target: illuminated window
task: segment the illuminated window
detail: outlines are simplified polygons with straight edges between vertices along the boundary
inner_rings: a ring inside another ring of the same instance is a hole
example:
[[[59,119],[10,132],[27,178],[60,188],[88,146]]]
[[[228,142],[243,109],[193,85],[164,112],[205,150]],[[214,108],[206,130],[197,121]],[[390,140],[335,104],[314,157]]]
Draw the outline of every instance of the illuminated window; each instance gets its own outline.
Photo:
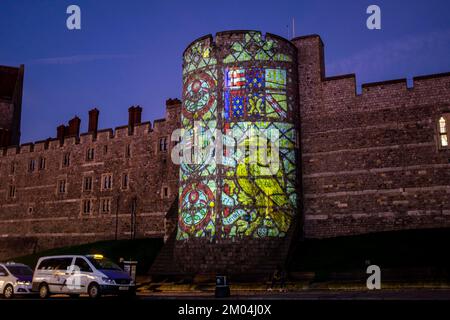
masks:
[[[447,121],[449,117],[450,119],[450,115],[446,117],[444,116],[442,116],[439,120],[439,124],[438,122],[439,128],[439,136],[440,146],[443,147],[448,147],[448,138]]]

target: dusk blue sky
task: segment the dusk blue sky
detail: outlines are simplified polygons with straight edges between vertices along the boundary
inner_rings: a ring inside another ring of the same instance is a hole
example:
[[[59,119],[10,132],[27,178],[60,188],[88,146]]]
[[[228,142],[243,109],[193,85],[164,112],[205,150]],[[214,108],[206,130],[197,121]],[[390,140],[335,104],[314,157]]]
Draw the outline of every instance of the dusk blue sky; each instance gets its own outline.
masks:
[[[296,35],[319,34],[325,43],[326,76],[356,72],[358,84],[397,78],[410,78],[419,75],[450,71],[450,1],[429,0],[425,1],[300,1],[231,0],[223,1],[135,1],[104,0],[40,1],[0,0],[0,65],[25,65],[25,76],[22,118],[22,143],[56,136],[56,126],[66,122],[76,114],[82,119],[82,132],[86,131],[88,110],[95,106],[100,109],[100,128],[107,128],[127,124],[127,107],[136,104],[143,106],[143,121],[164,117],[166,98],[181,97],[181,56],[184,49],[191,41],[206,34],[233,29],[253,29],[288,37],[288,26],[295,17]],[[80,5],[82,15],[82,30],[70,31],[66,28],[66,8],[71,4]],[[366,25],[366,8],[373,3],[381,7],[382,30],[367,30]]]

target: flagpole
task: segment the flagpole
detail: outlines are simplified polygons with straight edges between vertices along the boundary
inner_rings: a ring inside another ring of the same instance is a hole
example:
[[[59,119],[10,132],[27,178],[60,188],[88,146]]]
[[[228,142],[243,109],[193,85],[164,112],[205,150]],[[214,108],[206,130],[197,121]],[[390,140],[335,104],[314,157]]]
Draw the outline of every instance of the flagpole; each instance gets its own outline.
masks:
[[[295,18],[292,18],[292,38],[295,38]]]

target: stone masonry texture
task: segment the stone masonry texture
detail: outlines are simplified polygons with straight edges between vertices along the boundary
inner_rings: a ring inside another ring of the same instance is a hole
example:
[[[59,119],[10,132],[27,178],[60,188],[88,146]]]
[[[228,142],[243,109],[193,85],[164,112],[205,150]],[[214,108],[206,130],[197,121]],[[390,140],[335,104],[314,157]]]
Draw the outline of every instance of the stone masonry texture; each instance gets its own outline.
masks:
[[[56,139],[6,148],[0,157],[0,258],[12,257],[51,248],[109,239],[128,239],[132,237],[163,237],[165,228],[165,214],[177,197],[178,169],[170,160],[170,133],[179,126],[179,112],[181,104],[172,102],[166,106],[166,119],[155,120],[153,126],[149,122],[103,130],[66,137],[62,140]],[[105,175],[112,175],[111,188],[105,189],[104,184]],[[160,150],[160,139],[168,139],[168,150]],[[87,200],[91,200],[89,212],[84,212],[84,205]],[[91,179],[91,187],[85,188],[86,178]],[[88,159],[87,154],[90,149],[94,150],[92,159]],[[70,160],[68,166],[63,162],[67,154]],[[34,170],[30,170],[30,164],[34,160]],[[10,194],[11,188],[15,188],[15,195]],[[41,167],[41,161],[45,161],[45,167]]]
[[[358,94],[354,74],[331,77],[325,77],[323,43],[318,35],[310,35],[291,39],[297,51],[299,117],[301,161],[301,184],[297,192],[302,202],[298,214],[298,232],[292,231],[288,237],[325,238],[394,230],[450,227],[450,149],[440,148],[438,138],[438,118],[450,111],[450,73],[416,77],[409,88],[405,79],[365,84]],[[166,118],[149,123],[140,123],[140,119],[133,125],[70,136],[62,129],[63,138],[4,148],[0,155],[0,260],[45,249],[106,239],[137,237],[167,237],[174,232],[176,215],[165,216],[178,200],[178,167],[171,162],[170,153],[173,144],[170,140],[171,131],[180,126],[181,101],[168,99]],[[195,271],[227,271],[220,259],[234,261],[236,272],[244,271],[243,260],[250,255],[256,264],[269,259],[275,264],[283,260],[290,244],[250,239],[247,245],[239,246],[205,240],[184,242],[177,245],[174,254],[179,256],[186,252],[193,253],[180,260],[191,271],[190,265],[196,264]],[[104,190],[102,183],[105,174],[112,174],[112,189]],[[93,177],[91,191],[84,191],[83,185],[85,176]],[[91,199],[93,210],[87,214],[83,211],[86,199]],[[109,213],[102,213],[103,199],[110,199]],[[168,151],[160,151],[160,141],[167,136]],[[122,178],[128,172],[129,187],[122,191]],[[6,100],[0,100],[1,117],[5,117]],[[89,148],[94,148],[93,160],[86,159]],[[64,166],[64,156],[70,153],[70,166]],[[65,181],[65,192],[59,193],[60,181]],[[45,169],[40,169],[41,158],[45,158]],[[34,171],[29,170],[31,160],[35,160]],[[279,256],[271,256],[268,252],[280,252]]]
[[[450,111],[450,74],[440,74],[413,78],[413,87],[408,88],[406,79],[364,84],[360,94],[356,94],[355,74],[325,78],[323,45],[319,36],[314,35],[292,39],[298,50],[298,68],[302,139],[303,213],[304,237],[319,238],[403,229],[450,227],[450,149],[439,149],[438,136],[438,120],[440,116]]]

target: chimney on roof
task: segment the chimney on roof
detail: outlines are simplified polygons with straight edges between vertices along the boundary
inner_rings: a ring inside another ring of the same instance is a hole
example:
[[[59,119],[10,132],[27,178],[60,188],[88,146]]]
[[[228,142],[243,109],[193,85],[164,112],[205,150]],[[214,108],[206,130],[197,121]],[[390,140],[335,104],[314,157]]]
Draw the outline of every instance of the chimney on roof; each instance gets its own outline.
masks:
[[[81,120],[76,116],[69,121],[69,125],[67,135],[71,136],[75,136],[77,137],[79,136]]]
[[[142,109],[139,105],[135,107],[134,112],[134,125],[139,124],[141,123]]]
[[[133,127],[134,126],[135,114],[135,108],[136,107],[132,106],[128,109],[129,116],[128,125],[129,127]]]
[[[89,111],[89,117],[88,132],[90,132],[97,133],[98,127],[99,114],[99,110],[96,108],[95,108]]]
[[[57,127],[57,140],[58,138],[61,142],[65,139],[64,138],[66,130],[66,126],[65,125],[61,125]]]
[[[134,130],[134,126],[141,123],[142,108],[139,106],[132,106],[128,109],[129,115],[129,119],[128,124],[129,134],[132,134]]]

